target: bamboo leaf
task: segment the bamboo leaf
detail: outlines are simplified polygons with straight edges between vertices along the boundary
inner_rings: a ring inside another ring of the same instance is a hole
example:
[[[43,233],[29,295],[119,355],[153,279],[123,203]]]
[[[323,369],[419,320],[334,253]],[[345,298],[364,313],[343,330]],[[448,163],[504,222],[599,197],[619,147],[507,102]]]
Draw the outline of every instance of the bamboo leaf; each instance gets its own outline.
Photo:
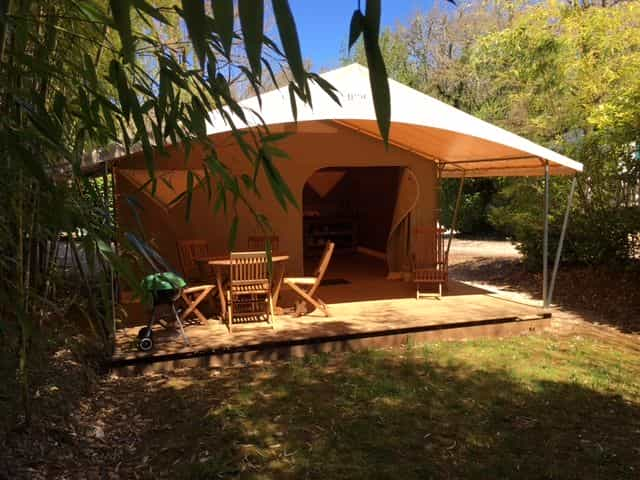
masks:
[[[204,6],[204,0],[182,0],[182,14],[195,52],[201,66],[204,68],[206,60],[206,50],[208,30],[206,20],[206,16]]]
[[[165,24],[170,24],[166,17],[162,14],[160,10],[150,4],[145,0],[132,0],[133,5],[136,9]]]
[[[186,201],[186,218],[188,222],[190,218],[193,197],[194,175],[190,169],[187,173],[187,178]]]
[[[298,209],[298,205],[297,201],[290,190],[288,186],[273,163],[273,162],[268,153],[262,150],[262,163],[265,174],[277,201],[286,212],[287,210],[287,201]]]
[[[379,29],[379,21],[369,19],[364,25],[363,35],[365,51],[368,65],[369,75],[373,99],[379,131],[382,138],[386,145],[388,145],[391,114],[391,109],[390,94],[386,69],[381,51],[378,42],[378,38],[375,34],[377,24]]]
[[[233,0],[211,0],[211,2],[214,18],[215,29],[219,36],[226,56],[230,58],[234,31],[233,32],[234,22],[234,11]]]
[[[109,81],[117,88],[121,108],[124,116],[127,121],[130,117],[131,106],[130,105],[130,92],[125,74],[121,66],[117,60],[113,59],[110,64],[109,71],[110,72]]]
[[[348,49],[350,50],[353,46],[362,33],[364,20],[364,17],[359,9],[356,9],[353,14],[351,19],[350,26],[349,38]]]
[[[264,2],[264,0],[239,0],[238,5],[241,28],[244,40],[245,48],[251,69],[256,78],[261,78],[261,53],[263,41]]]
[[[319,85],[321,89],[331,97],[337,104],[341,106],[340,98],[337,95],[338,90],[330,83],[319,75],[314,73],[310,73],[310,77],[312,81]]]
[[[85,68],[87,75],[88,82],[91,88],[97,89],[98,81],[94,62],[86,52],[83,57]]]
[[[288,158],[289,158],[289,155],[285,151],[274,146],[270,144],[265,144],[263,148],[270,155],[275,157]]]
[[[280,141],[289,137],[292,135],[292,132],[279,132],[277,133],[271,133],[262,137],[262,141],[266,143],[269,142],[275,142]]]
[[[272,0],[272,4],[281,41],[287,60],[297,84],[301,88],[306,82],[305,72],[298,34],[295,23],[288,0]]]
[[[60,122],[62,122],[65,109],[66,109],[66,98],[61,92],[56,92],[54,99],[53,108],[54,113],[58,118]]]
[[[294,118],[294,121],[298,122],[297,121],[297,105],[295,96],[296,94],[294,85],[290,83],[288,88],[289,92],[290,102],[292,114]]]
[[[262,61],[269,75],[269,77],[272,82],[275,89],[279,88],[278,82],[273,70],[269,61],[263,57]]]
[[[249,72],[247,68],[241,65],[237,66],[245,75],[252,87],[254,92],[260,108],[262,107],[261,89],[260,86],[253,75]],[[235,103],[237,102],[232,102]]]
[[[125,63],[132,62],[134,61],[135,51],[135,44],[132,32],[132,28],[130,12],[131,8],[131,0],[110,0],[110,6],[115,25],[120,37],[122,47],[121,52]]]
[[[217,183],[217,198],[214,207],[214,213],[219,212],[221,208],[226,214],[227,208],[226,191],[220,183]]]
[[[191,104],[191,127],[193,132],[201,136],[206,136],[206,118],[207,112],[205,108],[197,97],[193,96]]]
[[[380,28],[381,12],[381,0],[367,0],[366,4],[365,15],[365,21],[368,27],[370,35],[378,39],[379,35]]]
[[[93,0],[80,0],[78,1],[72,1],[74,8],[81,12],[86,19],[92,22],[98,23],[109,24],[110,20],[108,16],[104,13],[103,5],[99,5],[98,3]]]

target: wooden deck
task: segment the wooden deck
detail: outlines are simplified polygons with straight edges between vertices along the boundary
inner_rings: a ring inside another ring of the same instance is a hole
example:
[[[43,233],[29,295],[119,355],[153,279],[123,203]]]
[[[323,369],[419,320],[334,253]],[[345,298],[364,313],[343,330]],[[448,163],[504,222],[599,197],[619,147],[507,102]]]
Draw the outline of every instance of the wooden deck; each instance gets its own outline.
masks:
[[[219,366],[245,362],[301,356],[317,352],[346,351],[368,348],[403,345],[410,341],[417,343],[432,340],[457,339],[511,335],[540,330],[548,326],[551,317],[538,307],[516,302],[468,285],[451,282],[446,294],[440,299],[416,299],[413,285],[407,282],[386,280],[379,269],[371,265],[369,260],[361,259],[362,265],[342,265],[337,261],[327,276],[330,284],[320,287],[320,296],[329,306],[332,316],[327,318],[317,312],[297,318],[287,315],[276,316],[274,330],[264,323],[238,326],[231,335],[218,318],[210,319],[204,324],[187,324],[185,330],[191,342],[191,346],[185,346],[175,331],[158,327],[154,332],[155,349],[145,354],[136,349],[137,332],[145,317],[138,312],[138,322],[118,331],[111,366],[123,372],[141,372],[147,370],[164,370],[186,366]],[[282,304],[292,301],[284,295]]]

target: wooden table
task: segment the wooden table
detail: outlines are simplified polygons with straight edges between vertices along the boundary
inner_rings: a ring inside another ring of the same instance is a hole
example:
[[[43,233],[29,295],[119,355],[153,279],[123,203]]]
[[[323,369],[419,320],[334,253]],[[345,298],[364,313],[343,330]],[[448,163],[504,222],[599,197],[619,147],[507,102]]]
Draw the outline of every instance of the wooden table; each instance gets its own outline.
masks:
[[[193,259],[201,266],[209,265],[215,270],[216,282],[221,308],[221,318],[225,317],[227,308],[225,294],[223,286],[225,275],[228,276],[231,264],[230,257],[202,257]],[[285,262],[289,259],[289,255],[272,255],[272,261],[274,268],[274,272],[272,288],[272,301],[275,309],[277,303],[284,276],[285,267]]]

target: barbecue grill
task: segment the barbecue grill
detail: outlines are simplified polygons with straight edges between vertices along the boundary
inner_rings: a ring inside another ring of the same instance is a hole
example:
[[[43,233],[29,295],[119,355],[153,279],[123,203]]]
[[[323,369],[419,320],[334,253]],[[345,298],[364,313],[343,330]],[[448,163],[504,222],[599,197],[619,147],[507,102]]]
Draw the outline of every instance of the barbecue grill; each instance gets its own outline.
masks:
[[[149,275],[144,278],[141,283],[142,288],[150,294],[153,306],[151,316],[148,325],[140,329],[138,333],[138,348],[143,351],[150,351],[153,347],[153,326],[156,320],[157,307],[164,305],[169,305],[179,329],[184,342],[189,346],[189,341],[186,335],[177,309],[175,303],[181,295],[182,291],[186,284],[184,279],[172,272],[163,272]]]

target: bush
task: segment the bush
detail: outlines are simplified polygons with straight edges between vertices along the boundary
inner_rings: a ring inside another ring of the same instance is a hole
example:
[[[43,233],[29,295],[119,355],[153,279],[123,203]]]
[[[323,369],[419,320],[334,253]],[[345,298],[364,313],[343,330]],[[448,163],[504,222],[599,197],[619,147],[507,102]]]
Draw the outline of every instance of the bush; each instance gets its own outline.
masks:
[[[617,209],[612,208],[588,213],[576,210],[571,214],[563,249],[561,261],[566,263],[577,264],[620,266],[636,256],[639,252],[637,239],[640,232],[640,212],[635,208]],[[523,256],[526,266],[531,270],[541,270],[543,262],[543,227],[541,218],[532,218],[528,214],[510,217],[512,237]],[[549,263],[553,262],[561,232],[563,215],[557,215],[550,218],[549,233]]]
[[[460,208],[455,229],[463,234],[496,234],[496,228],[490,223],[488,214],[492,199],[498,188],[498,179],[466,179],[464,185]],[[446,228],[451,227],[460,179],[444,179],[442,183],[441,206],[442,204],[441,221]]]

